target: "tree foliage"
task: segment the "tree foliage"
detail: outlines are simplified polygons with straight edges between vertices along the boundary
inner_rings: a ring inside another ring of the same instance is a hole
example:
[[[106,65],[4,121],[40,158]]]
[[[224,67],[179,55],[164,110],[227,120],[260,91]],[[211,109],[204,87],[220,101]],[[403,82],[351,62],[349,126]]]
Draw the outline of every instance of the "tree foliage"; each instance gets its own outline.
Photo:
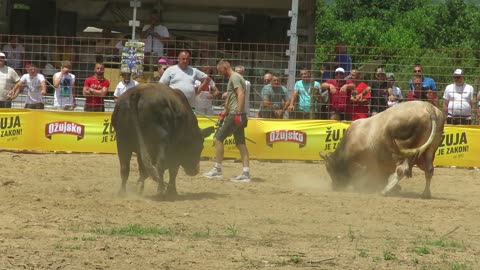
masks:
[[[454,67],[463,67],[469,72],[479,74],[480,60],[480,4],[474,0],[447,0],[443,1],[423,0],[397,0],[393,1],[377,0],[337,0],[333,1],[317,0],[316,40],[317,46],[332,48],[337,41],[345,41],[355,64],[360,64],[375,60],[383,60],[386,67],[391,66],[390,70],[407,74],[405,80],[411,75],[411,66],[417,63],[427,66],[431,74],[450,74]],[[326,49],[316,49],[324,54],[317,56],[317,61],[324,61],[329,57],[324,53]]]

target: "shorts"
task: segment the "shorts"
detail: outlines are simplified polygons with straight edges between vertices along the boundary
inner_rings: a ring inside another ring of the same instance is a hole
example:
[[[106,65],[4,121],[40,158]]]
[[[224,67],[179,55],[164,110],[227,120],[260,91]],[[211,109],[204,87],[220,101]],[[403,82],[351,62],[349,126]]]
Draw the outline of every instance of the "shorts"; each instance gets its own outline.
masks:
[[[234,114],[230,114],[225,117],[224,124],[220,127],[215,135],[215,139],[216,139],[223,142],[227,137],[233,134],[235,141],[235,145],[240,145],[245,144],[245,136],[244,127],[240,127],[235,124],[234,119],[235,115]]]

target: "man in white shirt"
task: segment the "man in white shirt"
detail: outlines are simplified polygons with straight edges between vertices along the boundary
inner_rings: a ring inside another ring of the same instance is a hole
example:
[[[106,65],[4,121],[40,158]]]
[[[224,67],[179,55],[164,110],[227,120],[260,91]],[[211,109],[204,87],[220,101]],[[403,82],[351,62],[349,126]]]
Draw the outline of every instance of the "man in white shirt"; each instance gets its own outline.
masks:
[[[18,42],[18,37],[16,36],[11,36],[8,44],[4,45],[2,50],[5,55],[6,55],[8,64],[11,68],[15,69],[15,71],[20,75],[24,74],[23,73],[23,62],[25,51],[24,47],[20,44]]]
[[[36,65],[32,63],[27,68],[28,73],[23,75],[20,79],[20,81],[16,84],[15,88],[11,91],[10,95],[16,98],[21,91],[25,89],[26,98],[25,103],[25,109],[44,109],[43,97],[45,96],[47,92],[46,81],[43,75],[38,73],[38,70]]]
[[[246,112],[248,116],[250,112],[250,98],[251,82],[245,79],[246,89],[245,90],[245,112]],[[236,72],[243,76],[245,78],[245,67],[241,65],[237,65],[234,70]]]
[[[473,87],[465,82],[464,77],[464,71],[461,69],[456,69],[453,73],[454,83],[447,86],[443,96],[444,100],[443,107],[443,111],[447,124],[460,125],[471,125],[471,117],[473,105],[473,99],[474,91]]]
[[[201,71],[193,67],[189,66],[190,60],[190,52],[183,50],[179,54],[177,59],[178,61],[177,65],[170,66],[168,69],[166,69],[159,81],[159,82],[164,84],[174,89],[178,89],[182,91],[185,95],[191,107],[194,108],[196,103],[196,95],[200,93],[200,89],[204,89],[207,87],[211,80],[208,75]],[[196,79],[202,83],[197,87],[195,85]]]
[[[129,89],[139,84],[138,83],[136,80],[131,79],[131,72],[123,72],[121,73],[123,80],[118,83],[114,91],[114,101],[116,102],[119,96],[125,92]]]
[[[150,15],[150,23],[145,25],[142,29],[141,38],[144,39],[145,45],[144,51],[145,53],[145,64],[151,69],[153,68],[148,65],[155,65],[157,62],[159,57],[165,56],[164,47],[165,42],[170,39],[169,31],[166,27],[160,24],[161,15],[157,10],[153,10]]]
[[[17,73],[14,69],[10,67],[5,65],[6,59],[6,55],[2,52],[0,52],[0,108],[11,108],[12,104],[12,99],[14,99],[11,90],[15,89],[15,85],[20,79]]]

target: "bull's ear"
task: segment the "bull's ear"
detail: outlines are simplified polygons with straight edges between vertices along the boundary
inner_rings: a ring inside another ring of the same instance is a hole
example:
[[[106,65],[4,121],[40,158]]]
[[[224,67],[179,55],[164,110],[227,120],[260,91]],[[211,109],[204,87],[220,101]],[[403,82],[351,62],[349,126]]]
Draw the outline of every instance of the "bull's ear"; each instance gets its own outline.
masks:
[[[212,134],[215,130],[214,126],[211,126],[204,129],[201,129],[201,133],[204,139],[205,138],[207,137],[210,136],[210,134]]]
[[[327,162],[329,161],[329,155],[326,153],[319,152],[319,156],[324,160]]]

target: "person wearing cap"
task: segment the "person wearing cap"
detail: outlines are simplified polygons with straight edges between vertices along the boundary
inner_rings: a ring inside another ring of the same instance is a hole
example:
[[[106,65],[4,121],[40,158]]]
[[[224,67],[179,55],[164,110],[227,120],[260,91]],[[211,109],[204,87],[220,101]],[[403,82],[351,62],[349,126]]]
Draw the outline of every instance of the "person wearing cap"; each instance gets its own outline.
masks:
[[[159,58],[158,62],[157,69],[158,76],[156,76],[152,78],[152,82],[158,82],[167,68],[169,67],[169,63],[168,60],[162,57],[163,58]]]
[[[14,90],[16,83],[21,79],[17,73],[14,69],[10,67],[5,64],[6,60],[6,55],[2,52],[0,52],[0,108],[12,108],[12,100],[14,97],[12,94],[12,90]]]
[[[293,112],[288,116],[294,116],[290,118],[299,119],[308,119],[317,118],[314,114],[316,113],[315,102],[319,94],[320,83],[316,81],[312,81],[311,76],[311,71],[305,68],[300,68],[300,76],[302,79],[296,82],[290,100],[288,108],[289,112]]]
[[[463,69],[458,68],[454,70],[453,75],[454,83],[447,86],[444,93],[443,98],[444,99],[443,106],[443,110],[444,116],[447,124],[460,125],[469,125],[472,123],[471,120],[473,105],[474,89],[470,84],[465,83],[464,74]]]
[[[132,75],[130,71],[122,71],[121,74],[123,80],[118,83],[114,91],[114,101],[116,102],[120,95],[127,91],[129,89],[139,84],[138,83],[136,80],[132,79],[131,80],[131,75]]]
[[[423,70],[422,65],[418,64],[413,67],[414,76],[418,76],[417,75],[421,77],[422,87],[423,91],[428,91],[429,93],[429,98],[428,100],[435,105],[438,106],[437,88],[435,81],[431,78],[423,75]],[[426,94],[422,94],[425,96],[421,97],[419,93],[415,94],[415,88],[413,82],[413,78],[409,83],[411,93],[413,94],[413,99],[426,99]]]
[[[331,79],[321,84],[322,94],[326,91],[329,96],[329,120],[352,120],[351,108],[352,104],[350,98],[352,93],[355,89],[355,85],[353,81],[345,79],[346,75],[345,70],[341,67],[335,68],[335,79]]]
[[[371,86],[372,90],[371,95],[371,101],[370,112],[372,116],[383,111],[387,108],[388,95],[392,90],[392,83],[388,82],[386,74],[384,68],[377,68],[375,76],[376,80],[372,82]]]
[[[44,109],[43,97],[45,96],[47,92],[46,81],[45,77],[41,74],[38,73],[37,66],[32,63],[27,66],[27,74],[22,75],[22,76],[14,88],[11,92],[10,95],[16,98],[20,92],[25,89],[26,98],[25,103],[25,109]]]
[[[200,91],[200,89],[204,89],[205,85],[209,84],[211,79],[208,75],[201,71],[196,68],[190,67],[190,52],[186,50],[181,50],[178,56],[178,64],[168,67],[160,78],[159,82],[164,84],[174,89],[180,89],[185,95],[191,107],[194,108],[196,101],[196,96]],[[195,88],[195,80],[199,80],[202,84]]]
[[[391,91],[388,92],[388,98],[387,103],[388,107],[391,107],[398,104],[403,101],[403,96],[401,90],[395,83],[395,77],[394,73],[387,73],[387,78],[390,83],[391,83],[392,87],[391,86]]]

